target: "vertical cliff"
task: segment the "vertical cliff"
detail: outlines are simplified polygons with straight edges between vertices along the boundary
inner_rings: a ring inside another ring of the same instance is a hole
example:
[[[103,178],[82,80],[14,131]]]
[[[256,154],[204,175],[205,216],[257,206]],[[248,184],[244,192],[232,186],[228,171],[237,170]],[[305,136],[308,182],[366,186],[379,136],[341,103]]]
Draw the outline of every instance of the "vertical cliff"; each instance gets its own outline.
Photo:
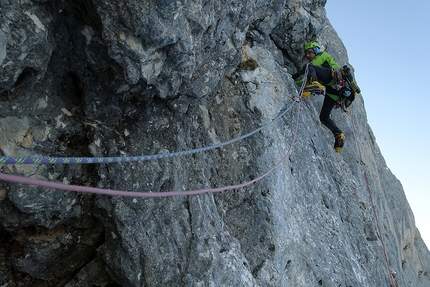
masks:
[[[251,185],[198,195],[151,198],[111,196],[72,192],[0,181],[0,286],[389,286],[393,285],[421,287],[430,285],[430,253],[421,238],[401,185],[386,165],[367,120],[364,103],[366,91],[353,103],[351,116],[336,110],[331,115],[346,134],[346,143],[341,153],[334,153],[331,133],[320,123],[318,117],[323,97],[311,97],[299,104],[293,100],[299,94],[291,76],[305,63],[302,48],[307,41],[316,40],[342,65],[348,63],[347,52],[326,16],[324,8],[326,0],[218,1],[201,0],[179,1],[124,1],[106,0],[18,1],[1,1],[0,44],[0,152],[3,157],[104,157],[166,154],[212,146],[258,131],[233,143],[205,151],[149,161],[96,164],[0,164],[1,173],[89,187],[157,193],[209,189],[240,184],[264,177]]]

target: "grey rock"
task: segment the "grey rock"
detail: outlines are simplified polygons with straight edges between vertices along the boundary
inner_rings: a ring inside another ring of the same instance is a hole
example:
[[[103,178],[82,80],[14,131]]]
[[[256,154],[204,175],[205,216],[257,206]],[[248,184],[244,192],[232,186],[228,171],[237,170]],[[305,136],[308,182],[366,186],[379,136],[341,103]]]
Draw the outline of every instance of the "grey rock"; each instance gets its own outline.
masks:
[[[297,104],[297,88],[290,76],[306,63],[302,48],[307,41],[316,39],[341,65],[348,64],[347,51],[326,17],[323,0],[265,1],[96,1],[2,1],[0,32],[0,151],[2,155],[21,157],[36,156],[59,157],[151,155],[182,151],[213,145],[239,137],[263,126],[262,130],[242,140],[210,151],[152,161],[91,165],[0,165],[1,172],[83,186],[156,193],[234,186],[266,175],[254,184],[217,193],[161,198],[141,198],[106,196],[69,192],[0,181],[0,286],[381,286],[391,286],[388,268],[395,273],[398,286],[430,286],[430,254],[414,224],[414,218],[400,183],[386,165],[367,120],[363,94],[353,103],[351,117],[335,109],[332,116],[346,134],[347,141],[342,153],[334,153],[332,135],[318,120],[322,97],[312,97]],[[355,145],[355,135],[359,140],[360,154]],[[287,112],[272,123],[280,112]],[[382,244],[387,252],[388,267]]]
[[[2,68],[0,75],[0,94],[7,92],[8,98],[15,98],[22,88],[30,88],[46,72],[51,54],[54,48],[52,44],[49,40],[49,30],[52,24],[52,17],[43,7],[38,5],[22,5],[21,9],[16,9],[17,5],[14,1],[5,0],[1,2],[2,13],[1,11],[2,19],[0,26],[0,64]]]
[[[161,98],[174,98],[178,93],[202,97],[208,95],[217,84],[221,77],[231,73],[236,67],[240,60],[240,54],[247,30],[250,25],[257,22],[260,29],[269,32],[276,24],[285,1],[278,0],[265,3],[258,1],[231,1],[227,3],[216,1],[196,1],[154,2],[124,1],[120,3],[116,1],[94,1],[95,5],[103,23],[103,37],[109,47],[109,55],[125,68],[126,79],[132,84],[138,83],[139,79],[144,79],[148,84],[156,86]]]

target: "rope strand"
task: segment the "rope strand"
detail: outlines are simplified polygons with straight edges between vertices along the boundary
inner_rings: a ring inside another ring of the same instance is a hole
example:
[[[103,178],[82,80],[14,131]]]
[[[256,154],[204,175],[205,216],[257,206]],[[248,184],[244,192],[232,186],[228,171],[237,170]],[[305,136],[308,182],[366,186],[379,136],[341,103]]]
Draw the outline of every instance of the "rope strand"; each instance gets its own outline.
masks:
[[[129,162],[144,161],[164,159],[183,156],[207,151],[225,146],[247,138],[264,129],[278,120],[292,108],[294,104],[294,102],[286,109],[281,111],[275,118],[264,125],[246,134],[225,142],[220,143],[213,145],[200,148],[177,152],[162,154],[158,154],[138,156],[108,157],[16,157],[0,156],[0,164],[95,164],[108,163]]]
[[[164,197],[202,194],[219,192],[236,189],[248,186],[263,179],[280,166],[289,156],[295,143],[299,125],[300,111],[302,95],[306,84],[306,80],[308,72],[308,64],[306,68],[303,82],[299,92],[298,108],[293,138],[290,146],[286,154],[278,163],[261,175],[249,181],[239,184],[215,188],[210,188],[197,190],[181,191],[157,192],[141,192],[114,190],[82,186],[78,186],[29,178],[8,174],[0,173],[0,180],[48,188],[70,191],[116,196],[139,197],[143,198],[156,197]],[[259,128],[245,135],[229,141],[215,145],[197,149],[174,153],[135,157],[71,158],[24,158],[0,157],[0,164],[32,164],[55,163],[104,163],[158,159],[184,155],[208,150],[223,146],[245,138],[261,130],[280,118],[294,105],[292,104],[289,108],[282,112],[273,120]],[[381,242],[392,286],[396,286],[391,269],[376,210],[370,187],[369,181],[365,167],[352,115],[350,112],[351,121],[357,147],[368,191],[374,214],[379,237]]]
[[[367,189],[372,207],[375,219],[378,232],[379,238],[381,242],[384,255],[389,275],[391,281],[392,287],[396,286],[391,269],[385,245],[380,227],[379,221],[371,190],[370,186],[369,181],[365,167],[365,163],[364,163],[357,135],[354,122],[352,115],[350,111],[350,116],[353,130],[357,148],[360,159],[361,167],[362,165],[363,172],[367,187]]]
[[[263,174],[252,180],[240,184],[215,188],[202,189],[198,190],[181,191],[159,192],[139,192],[115,190],[106,189],[83,186],[68,185],[63,183],[51,182],[7,174],[0,173],[0,180],[42,187],[70,191],[91,193],[116,196],[141,197],[163,197],[185,195],[193,195],[205,193],[213,193],[245,187],[263,179],[276,169],[289,157],[296,139],[299,123],[301,101],[299,101],[294,135],[290,146],[286,154],[278,163]],[[305,84],[305,80],[299,91],[300,99],[301,99]],[[276,119],[280,118],[284,114],[294,105],[291,105],[288,109],[281,113]],[[308,71],[308,68],[306,67],[304,79],[306,79]],[[274,120],[259,129],[261,129],[274,121]]]
[[[300,110],[300,104],[299,102],[298,109],[295,130],[292,142],[286,154],[278,163],[263,174],[252,180],[240,184],[215,188],[202,189],[198,190],[181,191],[159,192],[139,192],[115,190],[97,188],[91,187],[70,185],[62,183],[51,182],[7,174],[0,173],[0,180],[31,185],[48,188],[52,188],[62,190],[91,193],[98,194],[116,196],[139,197],[164,197],[186,195],[193,195],[205,193],[213,193],[245,187],[263,179],[276,169],[289,157],[296,139],[299,124]]]

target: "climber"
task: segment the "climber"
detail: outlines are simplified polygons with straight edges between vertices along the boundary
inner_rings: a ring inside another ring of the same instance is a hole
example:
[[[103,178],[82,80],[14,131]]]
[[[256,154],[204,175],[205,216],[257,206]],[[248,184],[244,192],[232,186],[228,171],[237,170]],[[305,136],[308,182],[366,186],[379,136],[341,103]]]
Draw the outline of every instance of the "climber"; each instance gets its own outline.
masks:
[[[339,99],[347,97],[350,105],[354,99],[354,94],[347,88],[343,85],[339,86],[332,76],[335,72],[340,71],[340,67],[336,62],[331,55],[324,51],[321,51],[318,42],[313,41],[306,44],[304,48],[306,58],[311,62],[307,65],[308,71],[307,84],[302,97],[308,97],[311,93],[307,91],[316,91],[325,95],[323,105],[320,114],[320,120],[325,126],[331,130],[335,138],[334,148],[336,152],[340,152],[343,148],[345,137],[341,130],[337,126],[334,121],[329,117],[332,110],[337,103]],[[306,65],[299,72],[293,75],[293,79],[299,79],[305,73]]]

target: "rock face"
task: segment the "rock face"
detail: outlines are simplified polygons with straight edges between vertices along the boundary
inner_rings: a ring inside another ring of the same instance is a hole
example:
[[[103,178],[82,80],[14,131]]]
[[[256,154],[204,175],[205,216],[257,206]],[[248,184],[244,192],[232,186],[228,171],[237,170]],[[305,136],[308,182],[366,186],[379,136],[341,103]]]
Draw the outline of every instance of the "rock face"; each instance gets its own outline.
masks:
[[[286,158],[275,170],[254,184],[218,193],[160,198],[130,198],[76,193],[0,181],[0,286],[381,286],[392,286],[389,270],[396,273],[395,280],[398,286],[430,286],[430,253],[421,238],[401,185],[386,165],[367,122],[363,98],[359,97],[354,103],[351,117],[337,110],[332,115],[346,135],[347,141],[341,154],[332,150],[332,135],[318,120],[322,97],[312,97],[299,104],[290,99],[299,96],[291,75],[305,63],[302,48],[307,41],[316,40],[341,64],[348,63],[346,50],[326,17],[323,0],[223,1],[122,1],[110,0],[16,1],[1,1],[0,44],[0,152],[6,156],[25,157],[32,156],[63,157],[147,155],[196,149],[237,138],[271,122],[284,109],[289,109],[284,115],[251,136],[220,148],[185,156],[141,162],[87,165],[0,165],[1,172],[77,185],[132,191],[155,192],[194,190],[236,185],[257,178]]]

